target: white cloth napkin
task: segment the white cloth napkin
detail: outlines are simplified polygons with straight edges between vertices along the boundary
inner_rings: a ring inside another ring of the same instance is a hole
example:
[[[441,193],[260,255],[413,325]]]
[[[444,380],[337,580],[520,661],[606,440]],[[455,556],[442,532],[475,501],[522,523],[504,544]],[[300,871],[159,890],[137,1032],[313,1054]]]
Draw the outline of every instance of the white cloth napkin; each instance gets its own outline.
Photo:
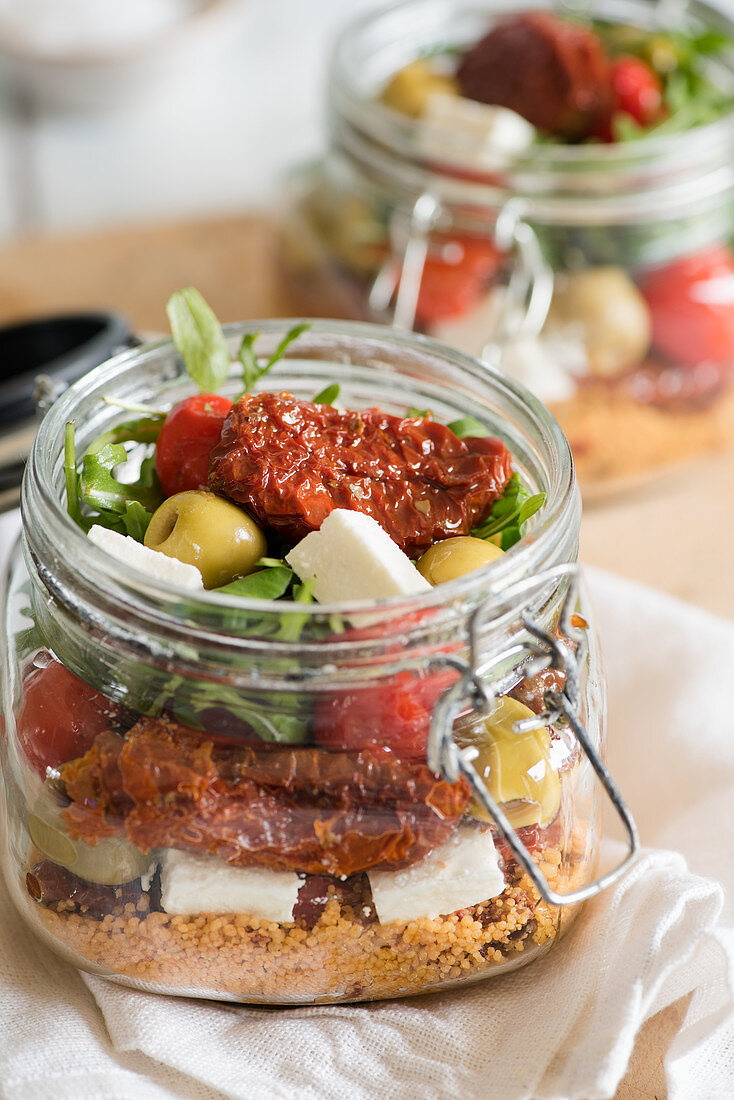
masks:
[[[145,1100],[228,1097],[246,1100],[355,1100],[569,1098],[611,1097],[624,1073],[640,1025],[661,1008],[694,991],[683,1026],[666,1055],[670,1099],[731,1100],[734,1075],[734,904],[722,892],[734,885],[731,837],[734,833],[734,625],[653,591],[593,570],[588,579],[606,654],[610,698],[609,761],[640,825],[645,851],[630,876],[586,906],[572,933],[546,957],[520,971],[458,991],[399,1002],[280,1010],[223,1005],[143,994],[79,973],[35,940],[17,918],[4,891],[0,891],[0,1096],[13,1100]],[[0,548],[9,521],[0,524]]]

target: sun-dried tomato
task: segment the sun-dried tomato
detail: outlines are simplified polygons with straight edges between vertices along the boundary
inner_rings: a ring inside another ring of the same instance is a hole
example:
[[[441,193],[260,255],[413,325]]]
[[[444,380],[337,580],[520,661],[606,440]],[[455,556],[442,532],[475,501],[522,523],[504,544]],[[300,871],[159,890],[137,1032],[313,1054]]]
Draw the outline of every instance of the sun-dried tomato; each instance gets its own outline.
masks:
[[[489,104],[501,105],[514,110],[544,132],[561,136],[569,140],[583,140],[607,116],[612,94],[609,63],[599,36],[589,27],[546,11],[532,11],[510,15],[498,21],[486,36],[470,49],[461,60],[457,74],[462,93],[465,97]]]
[[[374,866],[401,867],[416,861],[444,842],[456,827],[469,800],[469,788],[464,779],[452,785],[440,779],[424,765],[405,761],[385,749],[353,753],[275,746],[233,748],[214,745],[189,730],[166,720],[143,718],[124,738],[105,733],[83,758],[63,767],[62,774],[71,803],[63,813],[71,835],[91,841],[115,828],[142,849],[174,847],[211,853],[237,866],[257,866],[315,874],[348,875]],[[112,766],[112,739],[116,738],[116,765]]]
[[[345,412],[297,399],[288,393],[246,395],[233,406],[211,458],[209,486],[245,507],[264,528],[293,543],[320,527],[325,517],[335,508],[353,509],[373,516],[407,554],[415,557],[435,542],[455,535],[465,535],[486,517],[511,476],[511,456],[501,441],[493,438],[458,438],[449,428],[426,417],[415,418],[391,416],[378,409]]]

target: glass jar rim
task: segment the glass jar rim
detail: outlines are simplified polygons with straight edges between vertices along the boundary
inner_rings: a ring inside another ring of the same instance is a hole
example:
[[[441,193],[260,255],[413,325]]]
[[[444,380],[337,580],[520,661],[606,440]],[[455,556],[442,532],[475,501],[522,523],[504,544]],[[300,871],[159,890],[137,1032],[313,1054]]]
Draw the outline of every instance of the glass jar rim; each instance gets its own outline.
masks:
[[[616,209],[621,217],[635,211],[641,194],[651,194],[643,217],[668,217],[671,210],[729,193],[734,187],[734,107],[715,120],[677,133],[649,135],[631,142],[584,144],[540,144],[523,153],[498,159],[497,170],[488,167],[486,177],[466,178],[466,165],[450,158],[461,151],[453,131],[435,129],[447,154],[440,165],[414,156],[420,120],[410,118],[372,98],[366,98],[359,85],[355,51],[362,37],[373,31],[383,21],[417,16],[421,9],[438,12],[451,6],[458,12],[484,13],[485,20],[503,11],[460,0],[404,0],[362,15],[343,30],[333,49],[329,77],[332,135],[336,145],[387,183],[393,182],[412,196],[427,190],[453,204],[500,205],[510,197],[525,198],[534,216],[562,216],[568,204],[587,211],[584,221],[613,220]],[[734,39],[734,20],[704,0],[691,0],[685,14],[707,25],[727,29]],[[545,178],[545,190],[537,181]]]
[[[83,580],[128,607],[180,628],[185,622],[176,609],[185,594],[186,623],[195,620],[196,612],[217,609],[278,615],[298,614],[312,620],[335,614],[383,618],[386,624],[401,615],[439,609],[457,601],[496,596],[515,582],[536,574],[549,565],[575,558],[580,503],[569,445],[553,415],[533,395],[495,369],[427,337],[374,324],[315,320],[281,364],[302,357],[320,360],[307,352],[318,350],[326,364],[329,347],[335,351],[335,362],[350,344],[369,362],[382,349],[395,348],[414,360],[428,359],[446,365],[470,384],[483,383],[491,391],[502,396],[533,430],[544,451],[543,459],[548,473],[548,496],[535,528],[488,569],[448,582],[424,594],[358,603],[307,604],[277,599],[264,611],[263,601],[210,592],[188,592],[164,582],[150,583],[141,572],[114,558],[89,541],[67,511],[59,489],[63,479],[63,431],[84,394],[96,396],[110,383],[175,351],[172,340],[165,339],[123,352],[95,369],[60,396],[40,424],[24,477],[22,507],[27,547],[44,574],[45,558],[55,557],[56,568],[69,571],[68,583]],[[282,319],[226,325],[224,331],[230,342],[239,341],[245,333],[258,333],[276,343],[297,321]],[[211,636],[236,642],[246,640],[246,636],[212,629]],[[572,547],[558,558],[558,543]]]

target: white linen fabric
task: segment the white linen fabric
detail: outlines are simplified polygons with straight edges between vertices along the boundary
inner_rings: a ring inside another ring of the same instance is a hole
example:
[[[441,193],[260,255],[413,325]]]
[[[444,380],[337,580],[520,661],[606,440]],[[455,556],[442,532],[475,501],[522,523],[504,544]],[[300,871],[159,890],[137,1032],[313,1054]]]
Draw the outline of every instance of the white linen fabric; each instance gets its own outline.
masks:
[[[520,971],[447,994],[369,1005],[279,1009],[244,1007],[164,997],[131,991],[94,976],[83,976],[36,940],[16,916],[3,886],[0,893],[0,1096],[9,1100],[139,1100],[237,1098],[244,1100],[355,1100],[569,1098],[611,1097],[624,1073],[638,1031],[647,1017],[693,991],[684,1024],[665,1057],[671,1100],[731,1098],[734,1076],[734,905],[723,894],[734,886],[734,725],[731,684],[734,661],[734,625],[651,590],[593,570],[587,577],[607,660],[610,705],[609,754],[611,768],[638,819],[645,848],[633,871],[620,883],[586,906],[571,934],[546,957]],[[0,521],[0,550],[12,522]],[[619,856],[618,841],[611,841],[608,856]]]

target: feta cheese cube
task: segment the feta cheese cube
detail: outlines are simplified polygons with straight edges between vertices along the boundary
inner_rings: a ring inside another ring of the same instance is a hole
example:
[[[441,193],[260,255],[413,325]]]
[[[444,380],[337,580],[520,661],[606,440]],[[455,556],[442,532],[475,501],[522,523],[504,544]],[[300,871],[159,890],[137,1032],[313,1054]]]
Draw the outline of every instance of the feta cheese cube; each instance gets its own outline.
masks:
[[[319,531],[308,534],[285,557],[301,580],[311,579],[314,583],[313,595],[321,603],[380,599],[392,596],[409,595],[430,591],[430,585],[375,519],[363,513],[346,509],[334,509],[324,520]]]
[[[219,858],[209,855],[166,849],[161,856],[161,903],[164,911],[172,915],[196,915],[202,913],[243,913],[254,918],[280,922],[290,922],[302,880],[293,872],[279,872],[257,867],[236,867]]]
[[[471,167],[483,168],[492,167],[500,157],[521,154],[531,145],[535,137],[535,128],[519,114],[503,106],[484,104],[459,96],[433,92],[428,98],[425,110],[421,117],[418,140],[419,149],[422,154],[433,159],[445,160],[447,155]],[[459,139],[447,151],[447,133]]]
[[[387,924],[395,921],[406,922],[422,918],[436,918],[479,903],[501,894],[506,886],[490,830],[461,825],[446,843],[431,852],[421,861],[405,869],[392,871],[368,871],[374,904],[380,923]]]
[[[88,537],[96,545],[117,559],[138,570],[147,574],[149,578],[163,581],[172,585],[191,590],[203,590],[202,574],[196,566],[182,562],[163,553],[149,548],[138,542],[130,536],[126,536],[99,525],[94,525],[89,530]]]

